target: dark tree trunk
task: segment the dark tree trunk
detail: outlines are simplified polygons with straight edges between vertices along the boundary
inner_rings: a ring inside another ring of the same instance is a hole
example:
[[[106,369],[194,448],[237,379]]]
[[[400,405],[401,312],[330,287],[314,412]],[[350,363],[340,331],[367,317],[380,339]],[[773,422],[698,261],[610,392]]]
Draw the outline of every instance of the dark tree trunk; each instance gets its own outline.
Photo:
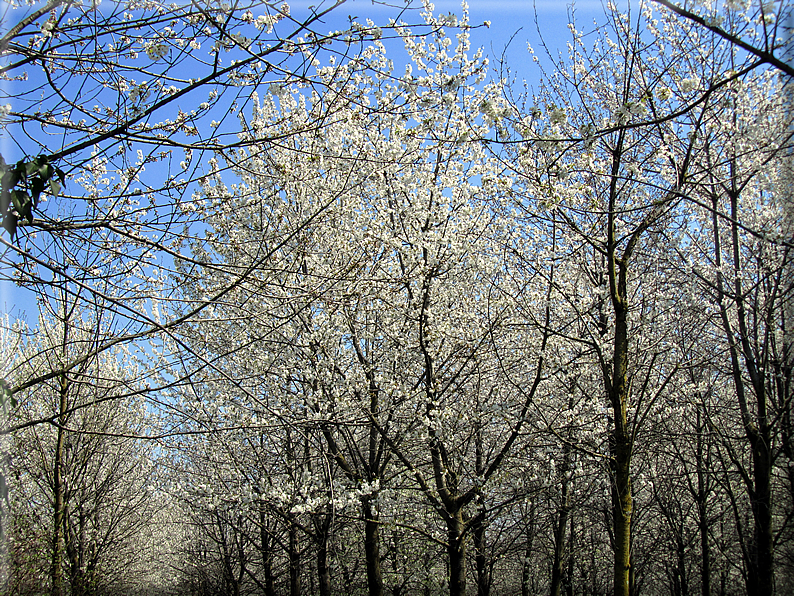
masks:
[[[560,596],[562,588],[563,582],[565,563],[565,547],[568,512],[567,507],[563,507],[559,512],[557,523],[554,529],[554,539],[555,543],[553,563],[552,565],[550,591],[551,596]]]
[[[466,590],[465,547],[464,537],[462,535],[464,524],[462,518],[462,512],[458,511],[447,517],[448,541],[449,571],[449,588],[450,596],[465,596]]]
[[[701,550],[701,596],[711,596],[711,561],[709,540],[708,536],[709,524],[707,513],[707,498],[708,494],[705,462],[706,458],[703,432],[704,426],[702,421],[700,407],[696,414],[696,430],[697,434],[695,455],[696,459],[697,492],[696,499],[698,514],[698,526]]]
[[[380,560],[380,538],[378,514],[373,510],[372,503],[372,497],[368,495],[363,498],[362,505],[365,523],[365,554],[368,592],[369,596],[383,596],[383,584]]]
[[[273,556],[272,541],[267,524],[267,519],[264,506],[260,506],[259,514],[260,528],[260,549],[264,579],[264,584],[265,596],[276,596],[274,581],[273,564]]]
[[[330,569],[328,565],[328,560],[327,537],[321,536],[318,542],[317,555],[317,567],[319,591],[320,596],[331,596],[331,582]]]
[[[771,501],[771,464],[767,437],[757,439],[753,446],[754,480],[754,486],[750,493],[752,511],[754,520],[754,533],[750,551],[751,561],[748,571],[748,594],[763,596],[772,596],[773,590],[773,543]]]
[[[554,553],[551,573],[550,596],[560,596],[565,572],[566,552],[565,554],[566,532],[570,508],[570,504],[568,471],[570,466],[570,448],[566,443],[563,448],[563,459],[561,471],[561,480],[560,505],[558,509],[556,524],[554,528]],[[572,407],[573,403],[569,401],[569,407]]]
[[[54,496],[51,571],[51,596],[63,596],[62,545],[62,533],[65,522],[64,510],[65,506],[64,500],[63,461],[65,434],[64,426],[66,422],[65,418],[67,406],[67,399],[69,388],[69,381],[64,373],[59,377],[59,419],[53,469],[53,488]]]
[[[628,333],[627,318],[628,310],[623,300],[615,300],[616,321],[615,338],[614,370],[610,394],[614,423],[610,444],[612,459],[612,500],[614,543],[614,596],[631,596],[631,530],[633,506],[631,475],[632,439],[627,420],[628,393],[627,374],[628,352]],[[625,277],[625,271],[621,271],[621,277]]]
[[[293,519],[293,514],[289,514],[289,544],[288,548],[289,568],[289,580],[290,584],[289,592],[290,596],[300,596],[301,592],[301,572],[300,555],[298,539],[298,528]]]
[[[534,554],[533,547],[535,520],[535,509],[536,505],[534,499],[530,505],[529,520],[527,531],[526,544],[524,560],[522,567],[522,596],[531,596],[533,593],[531,584],[531,571],[530,564]]]
[[[686,572],[685,557],[686,551],[684,543],[681,537],[677,541],[677,571],[679,590],[680,596],[689,596],[688,581],[687,582]],[[682,523],[681,531],[683,532],[683,521]]]
[[[573,588],[574,566],[575,562],[574,549],[574,518],[572,514],[570,517],[569,544],[568,551],[568,565],[566,587],[566,592],[567,596],[574,596]]]
[[[738,223],[739,213],[738,206],[739,192],[733,179],[729,196],[731,204],[731,234],[730,249],[734,280],[730,292],[725,290],[725,282],[720,272],[717,277],[717,295],[723,329],[728,345],[735,390],[742,417],[745,435],[751,451],[753,463],[750,473],[752,480],[747,487],[754,524],[753,536],[749,541],[746,563],[747,567],[746,586],[748,594],[755,596],[773,596],[773,549],[771,480],[772,476],[771,433],[768,410],[767,382],[762,361],[766,354],[758,352],[751,339],[751,316],[747,311],[766,309],[765,305],[745,302],[746,297],[742,282],[742,252]],[[722,246],[717,217],[715,212],[712,217],[714,237],[715,261],[718,268],[722,266]],[[748,405],[748,392],[755,399],[755,411]],[[735,306],[735,328],[728,302]]]
[[[487,553],[485,515],[485,510],[481,510],[474,524],[473,533],[475,553],[475,562],[477,577],[477,596],[489,596],[491,584],[491,575],[487,558]]]

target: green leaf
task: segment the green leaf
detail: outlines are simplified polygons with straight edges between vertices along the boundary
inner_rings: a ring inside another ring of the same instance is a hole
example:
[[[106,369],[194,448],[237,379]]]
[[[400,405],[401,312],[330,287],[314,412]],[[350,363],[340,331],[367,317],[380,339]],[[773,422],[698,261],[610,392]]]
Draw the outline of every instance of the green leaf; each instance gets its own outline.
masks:
[[[45,183],[49,179],[53,176],[54,171],[54,167],[48,161],[48,157],[43,155],[36,158],[36,162],[38,166],[38,173]]]
[[[25,179],[27,175],[27,169],[26,164],[23,160],[19,160],[13,169],[14,175],[12,187],[19,183],[21,181]]]
[[[37,206],[41,192],[43,192],[45,186],[45,182],[42,178],[36,177],[30,181],[30,186],[33,203],[33,206]]]
[[[25,168],[25,175],[29,177],[38,172],[39,166],[34,159],[31,161],[25,162],[24,166]]]
[[[6,191],[11,191],[14,187],[18,183],[20,179],[16,168],[12,168],[5,171],[2,180],[2,189]]]
[[[0,216],[6,213],[9,207],[11,200],[11,196],[7,189],[3,188],[2,192],[0,194]]]
[[[57,196],[60,192],[61,188],[61,184],[58,180],[54,179],[50,179],[49,181],[50,189],[50,194],[53,196]]]
[[[28,196],[27,192],[18,189],[11,192],[11,196],[12,202],[17,212],[21,214],[25,211],[26,207],[31,201],[30,197]]]
[[[3,228],[7,230],[12,239],[15,237],[18,219],[15,213],[7,213],[3,221]]]

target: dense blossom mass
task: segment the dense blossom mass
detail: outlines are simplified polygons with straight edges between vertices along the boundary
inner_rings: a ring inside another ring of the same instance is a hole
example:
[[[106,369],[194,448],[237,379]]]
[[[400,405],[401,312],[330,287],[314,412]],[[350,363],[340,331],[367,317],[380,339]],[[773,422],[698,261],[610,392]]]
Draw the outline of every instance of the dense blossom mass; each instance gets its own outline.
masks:
[[[2,330],[2,560],[0,594],[234,596],[252,594],[487,595],[789,594],[794,588],[794,428],[793,424],[794,312],[791,84],[783,2],[609,5],[591,22],[570,18],[565,49],[528,47],[531,82],[520,85],[509,61],[472,46],[472,37],[492,24],[472,23],[465,2],[455,14],[411,4],[385,18],[339,18],[337,4],[298,9],[285,3],[62,2],[5,4],[0,119],[3,131],[0,276],[17,288]]]

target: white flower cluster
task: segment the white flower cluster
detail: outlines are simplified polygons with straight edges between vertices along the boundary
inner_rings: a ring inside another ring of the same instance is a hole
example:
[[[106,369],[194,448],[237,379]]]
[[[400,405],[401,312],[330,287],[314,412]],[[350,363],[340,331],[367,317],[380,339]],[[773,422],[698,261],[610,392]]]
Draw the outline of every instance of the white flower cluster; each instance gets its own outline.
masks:
[[[271,33],[275,24],[281,19],[280,15],[261,15],[256,18],[256,20],[251,20],[257,29],[264,30],[268,33]]]
[[[667,101],[672,96],[672,92],[669,87],[665,86],[660,86],[656,91],[656,95],[659,100],[663,102]]]
[[[144,82],[139,85],[133,86],[129,93],[129,97],[132,102],[144,101],[150,96],[150,91],[146,82]]]
[[[152,41],[144,44],[144,49],[147,55],[151,60],[156,61],[161,59],[168,53],[169,49],[168,45],[160,41]]]
[[[695,77],[691,77],[680,81],[679,86],[680,91],[684,94],[688,94],[696,90],[700,85],[700,81]]]
[[[616,122],[624,123],[630,120],[632,116],[636,116],[641,115],[647,112],[647,109],[643,102],[639,101],[630,101],[619,107],[615,115]]]
[[[549,120],[551,124],[564,124],[567,119],[567,115],[564,109],[552,106],[549,113]]]

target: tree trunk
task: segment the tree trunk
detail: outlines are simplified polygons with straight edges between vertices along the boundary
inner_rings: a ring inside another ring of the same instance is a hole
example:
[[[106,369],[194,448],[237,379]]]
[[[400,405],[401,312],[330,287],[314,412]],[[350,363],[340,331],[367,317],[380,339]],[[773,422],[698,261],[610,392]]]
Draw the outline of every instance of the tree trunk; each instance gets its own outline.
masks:
[[[267,526],[267,520],[264,505],[260,505],[259,513],[260,529],[260,549],[264,578],[265,596],[276,596],[274,584],[273,563],[273,556],[270,533]]]
[[[631,554],[630,555],[632,507],[631,481],[629,467],[630,458],[625,454],[626,446],[616,448],[614,467],[613,506],[613,526],[615,543],[614,560],[614,596],[630,596]]]
[[[708,534],[709,524],[707,513],[707,492],[705,459],[703,439],[704,426],[701,419],[701,412],[699,407],[696,413],[696,429],[697,435],[695,456],[696,460],[697,492],[696,499],[698,514],[698,527],[701,545],[701,596],[711,596],[711,560]]]
[[[331,596],[331,582],[330,569],[328,565],[328,538],[327,531],[323,531],[318,539],[317,558],[317,567],[319,591],[320,596]]]
[[[561,484],[560,505],[558,511],[557,522],[554,528],[554,555],[552,567],[550,590],[551,596],[560,596],[563,582],[565,563],[565,551],[566,533],[570,508],[569,485],[568,472],[570,465],[570,448],[566,443],[563,447],[563,459],[561,471]],[[572,407],[572,400],[569,400],[569,408]]]
[[[752,344],[749,320],[753,320],[747,309],[761,309],[760,305],[745,302],[745,295],[742,282],[742,256],[738,222],[739,215],[738,204],[739,192],[733,180],[729,195],[731,204],[731,251],[734,282],[730,293],[725,290],[722,273],[717,275],[717,296],[723,329],[728,345],[735,390],[742,417],[745,435],[750,446],[753,462],[751,473],[753,483],[747,488],[754,524],[754,530],[748,551],[746,584],[747,592],[753,596],[771,596],[773,592],[773,560],[772,501],[771,479],[772,475],[771,436],[768,415],[767,383],[762,356]],[[722,266],[722,249],[717,217],[715,212],[712,217],[714,239],[715,261],[718,268]],[[728,301],[736,306],[735,318],[738,329],[734,329],[733,317],[729,312]],[[748,389],[755,399],[755,413],[748,405]],[[750,382],[746,383],[745,370]],[[740,354],[744,365],[743,372]]]
[[[574,518],[572,514],[570,517],[569,544],[568,551],[568,565],[566,587],[566,592],[567,596],[574,596],[573,588],[574,566],[575,562],[574,549]]]
[[[632,440],[627,419],[627,409],[629,398],[629,390],[627,380],[628,358],[628,328],[627,319],[628,309],[625,298],[625,265],[621,265],[619,286],[621,291],[612,299],[616,316],[614,346],[614,369],[610,390],[610,395],[614,424],[610,443],[612,459],[613,527],[615,544],[614,557],[614,596],[630,596],[631,558],[631,528],[633,508],[631,477]]]
[[[558,521],[554,530],[554,537],[555,545],[551,579],[550,592],[551,596],[560,596],[563,581],[565,562],[565,548],[566,532],[568,517],[568,508],[563,506],[559,512]]]
[[[367,495],[362,500],[362,505],[365,522],[365,555],[368,590],[369,596],[383,596],[383,584],[381,567],[380,562],[380,538],[378,518],[378,514],[373,510],[372,503],[372,495]]]
[[[69,381],[64,373],[59,377],[59,422],[54,460],[53,481],[54,503],[51,572],[51,596],[62,596],[63,592],[62,551],[62,529],[64,525],[64,484],[62,474],[65,431],[63,427],[66,421],[65,416],[69,386]]]
[[[754,480],[754,487],[750,494],[752,511],[754,520],[754,533],[751,552],[751,564],[748,570],[748,594],[763,596],[772,596],[773,590],[773,542],[771,504],[771,466],[767,443],[763,438],[756,441],[753,446]]]
[[[477,519],[474,523],[473,533],[475,552],[475,560],[477,576],[477,596],[489,596],[491,583],[486,552],[486,542],[485,509],[480,511]]]
[[[300,581],[301,577],[300,560],[300,556],[298,540],[298,529],[293,520],[293,514],[289,514],[289,544],[288,548],[290,588],[289,592],[290,596],[300,596],[301,592],[301,585]]]
[[[689,596],[688,584],[686,574],[686,564],[685,557],[686,551],[682,536],[679,536],[677,542],[677,571],[680,596]],[[682,522],[681,532],[683,533],[683,520]]]
[[[527,535],[524,561],[522,567],[522,596],[531,596],[532,592],[530,582],[530,564],[533,553],[534,526],[535,518],[535,501],[533,500],[530,506],[529,518],[529,524],[527,528]]]
[[[449,571],[449,586],[450,596],[465,596],[466,590],[465,547],[464,537],[462,535],[464,525],[461,510],[447,516],[448,541]]]
[[[610,299],[615,318],[611,379],[608,369],[604,367],[604,378],[606,391],[612,410],[613,428],[609,441],[612,469],[612,498],[613,530],[615,544],[613,570],[613,596],[631,596],[632,571],[631,566],[631,531],[633,507],[631,478],[632,432],[628,425],[627,413],[630,398],[629,373],[629,337],[628,316],[629,310],[628,269],[631,256],[644,230],[655,221],[655,210],[649,213],[631,235],[621,256],[618,255],[618,239],[616,229],[616,220],[620,166],[625,131],[621,130],[613,155],[612,172],[609,197],[607,232],[607,268]]]

